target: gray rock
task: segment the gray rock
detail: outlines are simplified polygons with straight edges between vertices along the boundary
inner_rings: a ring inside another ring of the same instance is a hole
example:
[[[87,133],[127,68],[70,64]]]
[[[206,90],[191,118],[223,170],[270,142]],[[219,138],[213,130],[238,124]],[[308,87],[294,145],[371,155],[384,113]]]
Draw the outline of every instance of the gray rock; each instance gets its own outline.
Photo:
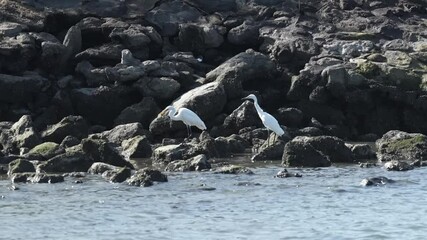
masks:
[[[251,160],[254,161],[276,160],[282,160],[282,157],[284,152],[284,148],[286,143],[291,140],[289,136],[283,135],[280,140],[274,133],[271,133],[271,134],[268,138],[258,150],[256,154],[252,156]]]
[[[146,158],[151,156],[152,154],[152,150],[151,145],[149,141],[146,136],[135,136],[135,137],[122,141],[123,155],[129,159],[142,158]]]
[[[34,38],[27,33],[20,33],[16,36],[12,37],[5,37],[1,38],[0,43],[0,69],[2,72],[19,73],[19,74],[25,71],[30,65],[32,61],[33,61],[37,54]]]
[[[67,152],[52,158],[47,161],[37,165],[36,171],[40,173],[41,172],[59,172],[63,173],[66,172],[86,172],[92,164],[93,160],[84,153],[80,151],[67,151]]]
[[[51,183],[49,184],[55,183],[64,182],[64,178],[62,175],[58,174],[49,174],[41,173],[37,173],[32,176],[27,178],[27,181],[31,183]]]
[[[203,10],[205,12],[210,13],[221,12],[232,11],[236,11],[237,9],[237,5],[236,1],[232,0],[221,0],[213,1],[193,0],[189,0],[188,2],[199,9]]]
[[[296,137],[285,145],[284,152],[282,158],[282,165],[289,167],[329,167],[331,164],[329,157],[325,155],[314,147],[314,146],[309,143],[309,137]]]
[[[33,172],[35,172],[35,169],[34,164],[27,160],[23,159],[17,159],[9,163],[7,175],[10,176],[11,176],[16,173]]]
[[[425,135],[417,133],[408,133],[396,130],[392,130],[383,135],[382,138],[376,141],[377,153],[378,160],[383,162],[396,160],[407,161],[423,161],[427,160],[427,138]]]
[[[59,72],[64,66],[63,60],[62,59],[64,55],[67,51],[67,49],[64,45],[60,43],[48,42],[43,42],[41,43],[42,53],[40,57],[40,64],[42,68],[46,71],[54,73],[59,73]]]
[[[240,25],[231,29],[230,30],[227,35],[227,40],[231,43],[235,45],[252,46],[257,46],[259,43],[259,30],[260,26],[257,24],[251,21],[245,21]]]
[[[66,34],[64,38],[63,45],[66,49],[64,54],[62,57],[62,63],[65,63],[64,64],[71,59],[73,59],[75,55],[81,51],[82,47],[82,42],[81,29],[77,26],[73,26],[71,27],[70,27]]]
[[[65,149],[66,148],[72,147],[77,145],[80,144],[81,140],[76,137],[69,135],[67,135],[60,144],[61,147]]]
[[[366,186],[378,186],[387,184],[392,183],[396,182],[395,181],[391,179],[381,176],[377,177],[363,179],[361,182],[361,185]]]
[[[136,186],[145,187],[152,186],[154,181],[155,182],[166,182],[168,181],[167,176],[161,173],[160,171],[148,168],[142,168],[144,169],[140,169],[137,171],[128,179],[126,181],[129,185]]]
[[[118,169],[104,171],[102,174],[102,177],[108,181],[115,183],[119,183],[123,182],[131,176],[131,169],[127,167],[123,167],[121,168],[116,168]]]
[[[131,66],[137,66],[141,65],[141,61],[138,59],[134,58],[130,50],[126,49],[123,49],[121,53],[121,61],[120,63],[124,65]]]
[[[128,167],[134,170],[134,166],[129,162],[124,159],[116,150],[112,145],[105,140],[99,139],[88,138],[82,140],[82,149],[85,154],[94,162],[102,162],[110,164],[116,166],[124,167]]]
[[[108,142],[121,146],[123,141],[134,137],[141,136],[149,136],[149,132],[143,128],[143,127],[139,122],[136,122],[132,123],[119,125],[110,130],[104,131],[102,133],[96,134],[97,137],[102,138],[108,140]]]
[[[28,115],[23,115],[19,120],[12,125],[10,129],[13,136],[12,141],[14,146],[19,149],[20,148],[32,148],[37,145],[41,143],[41,139],[39,133],[34,130],[33,123],[31,117]]]
[[[288,127],[301,127],[303,124],[304,115],[302,111],[296,108],[279,108],[277,112],[277,118],[278,122],[283,124],[287,126]]]
[[[144,77],[135,83],[134,87],[140,91],[143,96],[152,97],[156,99],[169,99],[177,93],[181,86],[177,81],[171,78],[165,77],[156,78],[148,77]]]
[[[280,178],[297,177],[301,177],[303,176],[299,173],[294,173],[288,172],[288,170],[286,169],[284,169],[280,171],[275,175],[276,178]]]
[[[201,154],[186,160],[176,160],[171,162],[166,166],[165,171],[183,172],[190,171],[199,171],[206,170],[211,168],[211,166],[205,154]]]
[[[112,171],[118,169],[119,167],[109,164],[102,162],[94,162],[88,170],[87,172],[90,174],[102,174],[106,171]]]
[[[407,162],[395,160],[391,160],[393,161],[389,161],[384,164],[384,169],[386,169],[388,171],[404,171],[413,170],[414,168],[415,167]]]
[[[259,127],[263,126],[261,121],[252,102],[250,101],[244,101],[240,106],[233,111],[230,115],[226,117],[223,123],[220,127],[221,135],[227,136],[234,133],[238,133],[240,129],[252,126]]]
[[[118,73],[114,69],[110,67],[102,68],[94,68],[90,62],[85,60],[77,64],[75,71],[83,75],[86,81],[87,85],[91,87],[95,87],[107,84],[110,84],[119,79]]]
[[[190,146],[186,144],[174,144],[172,145],[161,146],[155,149],[154,148],[152,159],[153,165],[157,164],[158,165],[164,165],[176,160],[186,159],[184,157],[185,153],[189,150]]]
[[[123,65],[119,64],[121,65],[117,65],[113,68],[113,72],[117,72],[118,77],[117,81],[120,82],[124,83],[133,82],[139,79],[145,75],[145,71],[143,67],[144,66],[138,65],[140,66],[129,66]]]
[[[206,24],[193,24],[189,23],[187,24],[180,24],[179,28],[179,32],[178,36],[177,41],[178,46],[185,51],[199,52],[203,52],[203,50],[211,48],[216,48],[220,46],[224,41],[223,35],[227,29],[216,25]]]
[[[324,69],[321,74],[327,81],[326,87],[335,97],[339,97],[343,96],[347,87],[348,83],[348,74],[346,70],[343,65],[333,65],[335,66],[330,66]]]
[[[77,61],[81,61],[86,60],[95,65],[110,65],[114,63],[117,63],[121,61],[121,53],[124,48],[125,50],[125,47],[120,44],[108,43],[97,47],[89,48],[77,54],[75,57]]]
[[[19,34],[26,27],[25,25],[13,22],[3,22],[1,23],[0,24],[0,36],[3,37],[13,37]]]
[[[374,150],[372,149],[371,145],[367,144],[350,144],[349,147],[355,159],[366,159],[364,160],[371,159],[376,159],[376,155]]]
[[[255,174],[248,168],[243,166],[231,165],[224,165],[226,166],[221,166],[217,168],[215,168],[214,173],[219,174],[246,174],[250,175]]]
[[[42,160],[46,160],[61,154],[65,153],[65,149],[63,148],[58,144],[53,142],[45,142],[36,146],[29,151],[25,156],[30,159],[34,158]]]
[[[86,121],[83,117],[79,116],[68,116],[63,118],[60,122],[54,125],[50,126],[44,131],[42,133],[42,137],[44,141],[49,141],[59,143],[63,141],[66,136],[72,136],[78,138],[76,139],[81,139],[87,136],[88,134],[89,127]]]

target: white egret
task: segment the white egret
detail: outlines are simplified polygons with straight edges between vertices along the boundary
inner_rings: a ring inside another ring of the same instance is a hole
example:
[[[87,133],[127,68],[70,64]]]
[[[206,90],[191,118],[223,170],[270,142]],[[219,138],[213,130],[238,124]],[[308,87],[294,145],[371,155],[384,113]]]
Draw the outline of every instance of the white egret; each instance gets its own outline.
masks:
[[[273,116],[268,113],[263,111],[260,107],[258,103],[258,101],[255,95],[251,94],[241,100],[253,100],[255,108],[263,124],[267,129],[269,134],[270,130],[274,132],[277,136],[281,136],[285,133],[283,129],[281,127],[278,122]],[[266,139],[269,140],[269,139],[270,138]]]
[[[171,120],[178,121],[182,121],[187,127],[187,131],[189,138],[191,135],[191,126],[195,126],[201,130],[205,130],[207,129],[205,124],[196,113],[186,108],[180,108],[179,107],[178,112],[175,107],[171,106],[167,106],[169,107],[166,107],[165,111],[168,111],[168,116],[169,116]]]

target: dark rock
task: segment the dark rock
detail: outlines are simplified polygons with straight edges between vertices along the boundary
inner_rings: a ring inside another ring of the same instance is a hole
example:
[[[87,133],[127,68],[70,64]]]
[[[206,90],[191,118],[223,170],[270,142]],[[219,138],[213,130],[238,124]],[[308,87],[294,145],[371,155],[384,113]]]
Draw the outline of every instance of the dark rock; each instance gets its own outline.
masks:
[[[12,183],[21,183],[19,182],[25,183],[29,180],[28,179],[35,175],[37,173],[15,173],[10,176],[10,178]]]
[[[325,155],[314,147],[314,146],[309,143],[309,137],[296,137],[285,145],[284,152],[282,158],[282,165],[289,167],[329,167],[331,164],[329,157]]]
[[[97,137],[108,140],[108,142],[112,143],[116,145],[121,146],[123,141],[129,139],[139,136],[145,136],[149,137],[150,133],[146,130],[143,127],[139,122],[133,122],[135,123],[131,123],[119,125],[110,130],[101,132],[102,133],[96,134]]]
[[[47,160],[58,155],[65,153],[65,149],[60,146],[59,144],[52,142],[45,142],[36,146],[29,151],[25,156],[30,159],[33,158],[37,158],[41,160]]]
[[[418,160],[423,161],[427,160],[427,138],[424,134],[411,133],[401,132],[403,131],[392,130],[383,135],[382,138],[376,141],[376,145],[378,150],[377,154],[378,160],[383,162],[395,160],[414,161]]]
[[[16,36],[12,37],[2,37],[0,41],[0,71],[7,73],[21,73],[25,71],[30,66],[31,62],[35,59],[37,54],[36,49],[35,42],[34,38],[27,33],[20,33]],[[8,85],[3,86],[4,82],[4,76],[0,76],[0,80],[2,92],[8,89],[2,89]],[[21,88],[23,87],[23,82],[8,82],[11,84]],[[36,83],[32,80],[39,81],[36,79],[28,79],[27,83],[34,84]],[[32,89],[28,89],[28,91],[37,92],[36,90]],[[19,90],[18,92],[8,95],[14,95],[19,94]],[[18,79],[21,77],[14,77],[14,79]]]
[[[67,135],[63,140],[60,145],[60,147],[65,148],[63,149],[75,146],[79,144],[80,144],[81,140],[80,140],[77,138],[73,136],[69,135]]]
[[[235,45],[241,45],[250,47],[254,47],[258,46],[260,42],[259,35],[259,30],[260,26],[257,24],[253,22],[249,21],[244,21],[242,24],[231,29],[230,30],[227,35],[227,40],[231,43]]]
[[[181,86],[177,81],[171,78],[165,77],[156,78],[144,77],[137,81],[134,85],[135,88],[138,89],[143,96],[152,97],[156,99],[169,99],[175,95]]]
[[[168,181],[167,176],[161,173],[160,171],[148,168],[143,168],[145,169],[140,169],[137,171],[128,179],[125,181],[130,185],[136,186],[147,187],[153,185],[153,182],[166,182]]]
[[[227,136],[234,133],[238,133],[239,130],[243,128],[252,126],[261,127],[262,123],[251,101],[245,101],[228,116],[225,119],[221,128],[222,135]]]
[[[16,36],[20,33],[21,33],[24,28],[26,28],[26,26],[25,25],[13,22],[3,22],[1,23],[0,24],[0,36],[7,37],[12,37]]]
[[[93,124],[98,124],[106,126],[111,126],[114,120],[121,111],[126,107],[136,102],[138,95],[135,90],[124,86],[108,87],[104,86],[97,88],[87,88],[73,89],[70,93],[71,101],[75,109],[76,113],[84,117]]]
[[[105,140],[101,139],[94,139],[88,138],[82,140],[82,149],[85,154],[94,162],[102,162],[114,165],[114,166],[127,167],[134,169],[133,165],[129,162],[124,159],[116,150],[112,145]]]
[[[202,154],[186,160],[176,160],[171,162],[166,166],[165,171],[183,172],[190,171],[199,171],[206,170],[211,168],[211,165],[208,160],[206,156],[207,155]]]
[[[184,159],[184,154],[189,151],[190,147],[188,144],[176,144],[172,145],[161,146],[155,149],[154,149],[152,158],[153,164],[158,164],[162,165],[163,164],[167,164],[175,160],[179,160]]]
[[[157,104],[152,97],[144,97],[141,102],[132,105],[124,109],[118,116],[114,121],[115,125],[119,125],[124,124],[138,122],[146,129],[148,129],[150,123],[161,111]]]
[[[376,159],[376,155],[374,151],[371,146],[372,145],[366,144],[350,144],[349,147],[354,157],[354,159],[366,159],[364,160],[371,159]]]
[[[7,173],[10,177],[11,176],[16,173],[33,172],[35,172],[35,168],[33,164],[29,161],[24,159],[18,159],[9,163],[8,169],[9,169]]]
[[[32,101],[37,95],[44,91],[48,88],[50,84],[48,79],[44,78],[37,74],[28,72],[22,76],[14,76],[10,75],[0,74],[0,102],[13,103],[23,103]]]
[[[37,166],[37,172],[63,172],[61,173],[68,172],[86,172],[92,164],[93,160],[84,153],[80,151],[70,151],[54,157],[45,162],[42,163]]]
[[[116,168],[118,169],[104,171],[102,174],[102,177],[111,182],[116,183],[114,182],[120,183],[126,181],[126,179],[130,177],[131,175],[131,169],[127,167],[122,167],[124,168]]]
[[[32,120],[30,116],[28,115],[23,115],[20,119],[11,126],[10,130],[13,135],[12,141],[14,146],[18,149],[21,148],[32,148],[37,145],[41,143],[41,139],[39,134],[34,128]]]
[[[237,5],[235,1],[231,0],[223,0],[213,1],[193,0],[189,0],[188,2],[192,5],[200,9],[204,12],[209,13],[221,12],[228,11],[236,11],[237,7]]]
[[[64,182],[64,178],[62,175],[58,174],[50,174],[40,173],[36,173],[36,174],[32,176],[27,178],[27,181],[33,183],[55,183]]]
[[[109,164],[102,162],[94,162],[90,167],[87,172],[90,174],[102,174],[106,171],[113,171],[119,168],[119,167]]]
[[[384,177],[380,176],[378,177],[368,178],[364,179],[361,181],[361,185],[366,186],[378,186],[387,184],[392,183],[396,182],[395,181],[391,179]]]
[[[277,115],[277,119],[279,123],[287,126],[288,127],[301,127],[303,124],[304,115],[302,111],[296,108],[279,108],[278,111]]]
[[[282,158],[284,151],[285,144],[289,141],[290,141],[290,137],[285,135],[283,135],[280,140],[274,133],[271,133],[271,134],[263,144],[258,150],[256,154],[252,156],[251,160],[254,161],[276,160],[282,160]]]
[[[54,125],[50,126],[42,133],[42,137],[44,141],[49,141],[59,143],[63,141],[66,136],[72,136],[78,139],[81,139],[87,136],[89,127],[86,121],[83,117],[79,116],[68,116],[63,118],[60,122]]]
[[[79,53],[75,56],[75,60],[78,61],[88,60],[90,63],[96,66],[100,66],[111,65],[117,63],[121,61],[121,53],[125,48],[123,45],[119,44],[108,43],[103,45],[91,48],[89,48]]]
[[[359,163],[359,167],[364,168],[369,168],[375,167],[379,166],[375,163],[371,163],[367,162],[365,163]]]
[[[217,25],[205,24],[201,24],[199,23],[195,24],[189,23],[184,24],[179,24],[179,30],[178,37],[176,41],[179,48],[185,51],[189,51],[197,53],[202,53],[206,49],[219,47],[224,41],[223,35],[226,30],[225,28]]]
[[[389,161],[384,164],[384,169],[386,169],[388,171],[404,171],[413,170],[414,168],[415,167],[407,162],[395,160],[391,160],[393,161]]]
[[[292,173],[287,171],[287,169],[284,169],[280,171],[274,176],[277,178],[281,178],[296,177],[301,177],[303,176],[299,173]]]

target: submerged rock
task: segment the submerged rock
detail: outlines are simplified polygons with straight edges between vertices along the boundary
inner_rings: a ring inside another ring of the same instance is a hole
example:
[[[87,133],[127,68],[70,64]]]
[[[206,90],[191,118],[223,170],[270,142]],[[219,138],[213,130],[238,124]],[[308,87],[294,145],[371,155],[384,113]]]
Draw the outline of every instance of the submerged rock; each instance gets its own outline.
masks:
[[[201,154],[186,160],[176,160],[171,162],[166,166],[165,171],[183,172],[190,171],[201,171],[206,170],[211,168],[211,164],[209,162],[205,154]]]
[[[144,169],[140,169],[137,171],[129,178],[125,181],[130,185],[135,186],[145,187],[152,186],[154,181],[155,182],[166,182],[168,181],[167,176],[161,173],[160,171],[148,168],[142,168]]]
[[[31,172],[35,172],[35,169],[34,164],[27,160],[23,159],[18,159],[9,163],[8,172],[6,173],[10,176],[16,173]]]
[[[255,173],[248,168],[243,166],[231,165],[224,165],[226,166],[221,166],[214,169],[214,173],[219,174],[246,174],[251,175]]]
[[[294,173],[288,172],[288,170],[286,169],[284,169],[280,171],[275,175],[276,178],[280,178],[297,177],[301,177],[303,176],[299,173]]]
[[[402,161],[392,160],[393,161],[389,161],[384,164],[384,168],[388,171],[406,171],[414,169],[414,166],[406,162]]]
[[[391,179],[381,176],[378,177],[368,178],[362,180],[360,184],[364,186],[378,186],[387,184],[392,183],[396,182],[395,181]]]

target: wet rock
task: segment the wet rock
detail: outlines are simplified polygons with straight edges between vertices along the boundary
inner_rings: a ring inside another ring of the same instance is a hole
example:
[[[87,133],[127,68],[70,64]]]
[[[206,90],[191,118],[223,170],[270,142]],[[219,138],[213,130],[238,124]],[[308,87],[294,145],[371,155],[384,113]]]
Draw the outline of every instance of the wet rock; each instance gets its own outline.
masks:
[[[141,123],[144,129],[148,129],[150,122],[159,114],[161,110],[157,104],[152,97],[144,97],[141,102],[132,105],[124,109],[117,117],[114,121],[115,125],[119,125],[137,122]]]
[[[253,126],[260,127],[262,126],[262,122],[258,116],[254,106],[251,101],[245,101],[228,116],[225,119],[222,126],[221,125],[219,130],[222,135],[227,136],[234,133],[238,133],[240,129],[247,127]]]
[[[384,164],[384,169],[386,169],[388,171],[404,171],[413,170],[414,168],[415,167],[407,162],[395,160],[391,160],[393,161],[389,161]]]
[[[135,137],[128,139],[124,140],[121,145],[123,149],[123,153],[122,154],[129,159],[140,158],[146,158],[151,156],[152,154],[151,144],[146,136],[135,136]]]
[[[36,146],[29,151],[25,156],[30,159],[33,158],[43,160],[47,160],[55,156],[65,153],[65,149],[60,146],[59,144],[52,142],[45,142]]]
[[[227,137],[218,137],[214,139],[215,146],[215,150],[218,152],[219,156],[216,157],[227,157],[233,154],[234,153],[242,153],[244,152],[246,148],[248,148],[250,144],[243,138],[241,136],[234,134],[231,135]]]
[[[359,167],[364,168],[369,168],[375,167],[379,166],[375,163],[371,163],[367,162],[368,163],[359,163]]]
[[[354,159],[374,159],[376,158],[376,154],[372,148],[371,145],[367,144],[350,144],[349,147],[354,157]]]
[[[107,126],[111,126],[114,120],[123,109],[128,106],[135,103],[138,96],[137,92],[135,90],[125,86],[117,86],[111,87],[104,86],[97,88],[83,88],[70,90],[70,98],[75,110],[76,114],[80,115],[93,124],[97,124]]]
[[[58,174],[49,174],[41,173],[37,173],[32,176],[27,178],[27,181],[31,183],[55,183],[64,182],[64,178],[62,175]]]
[[[417,133],[408,133],[396,130],[392,130],[383,135],[382,138],[376,141],[376,145],[378,150],[377,154],[378,160],[383,162],[395,160],[414,161],[418,160],[423,161],[427,160],[427,138],[425,135]]]
[[[86,177],[86,173],[84,172],[73,172],[69,173],[66,173],[62,174],[62,176],[67,177],[78,178],[82,178]]]
[[[27,160],[23,159],[18,159],[9,163],[7,175],[11,176],[16,173],[33,172],[35,172],[35,169],[34,164]]]
[[[243,166],[231,165],[227,165],[225,166],[221,166],[217,168],[215,168],[214,173],[221,174],[246,174],[250,175],[254,174],[251,170]]]
[[[36,174],[34,173],[15,173],[10,176],[10,178],[12,183],[25,183],[29,181],[27,180]]]
[[[194,171],[201,171],[206,170],[211,168],[211,164],[209,162],[205,154],[201,154],[186,160],[176,160],[171,162],[166,166],[165,171],[181,172]]]
[[[19,34],[26,27],[25,25],[13,22],[3,22],[1,23],[0,24],[0,36],[5,37],[13,37]]]
[[[36,167],[37,172],[58,172],[62,173],[67,172],[86,172],[92,164],[93,160],[84,153],[80,151],[68,151],[64,153],[54,157],[40,164]]]
[[[102,162],[114,165],[114,166],[127,167],[134,169],[133,165],[129,162],[124,159],[116,150],[112,145],[112,144],[107,142],[106,140],[100,139],[87,138],[82,140],[82,149],[85,154],[94,162]]]
[[[54,125],[50,126],[42,133],[42,137],[44,141],[50,141],[58,143],[62,142],[66,136],[72,136],[78,139],[81,139],[87,136],[89,127],[86,121],[83,117],[79,116],[68,116],[63,118],[60,122]]]
[[[153,151],[153,155],[152,158],[153,164],[167,164],[175,160],[177,160],[184,159],[184,155],[190,148],[191,147],[187,144],[174,144],[172,145],[160,146]]]
[[[112,171],[118,169],[119,167],[109,164],[102,162],[94,162],[90,167],[87,172],[90,174],[102,174],[106,171]]]
[[[285,145],[284,152],[282,158],[282,165],[289,167],[329,167],[331,164],[329,157],[325,155],[310,144],[303,138],[307,137],[296,137]]]
[[[278,109],[277,118],[278,122],[292,128],[293,127],[301,127],[303,124],[304,115],[302,111],[296,108],[280,108]]]
[[[377,177],[363,179],[361,182],[361,185],[366,186],[378,186],[392,183],[396,182],[394,180],[381,176]]]
[[[136,186],[146,187],[154,185],[153,184],[153,182],[166,182],[168,181],[167,176],[161,173],[160,171],[148,168],[142,168],[144,169],[140,169],[137,171],[128,179],[126,181],[129,185]]]
[[[116,168],[118,169],[104,171],[102,174],[102,177],[108,181],[115,183],[117,182],[118,183],[124,182],[125,180],[131,176],[131,169],[127,167],[122,167],[124,168]]]
[[[280,171],[275,175],[276,178],[280,178],[297,177],[301,177],[303,176],[299,173],[294,173],[288,172],[288,170],[286,169],[284,169]]]
[[[261,146],[258,150],[256,154],[254,154],[251,158],[252,161],[256,161],[275,160],[282,160],[282,158],[284,151],[285,144],[290,140],[290,138],[285,136],[284,140],[278,139],[278,138],[273,132],[268,138]]]
[[[22,76],[14,76],[10,75],[0,74],[0,102],[13,103],[23,103],[32,101],[37,95],[44,91],[50,86],[49,80],[37,74],[28,72]]]

